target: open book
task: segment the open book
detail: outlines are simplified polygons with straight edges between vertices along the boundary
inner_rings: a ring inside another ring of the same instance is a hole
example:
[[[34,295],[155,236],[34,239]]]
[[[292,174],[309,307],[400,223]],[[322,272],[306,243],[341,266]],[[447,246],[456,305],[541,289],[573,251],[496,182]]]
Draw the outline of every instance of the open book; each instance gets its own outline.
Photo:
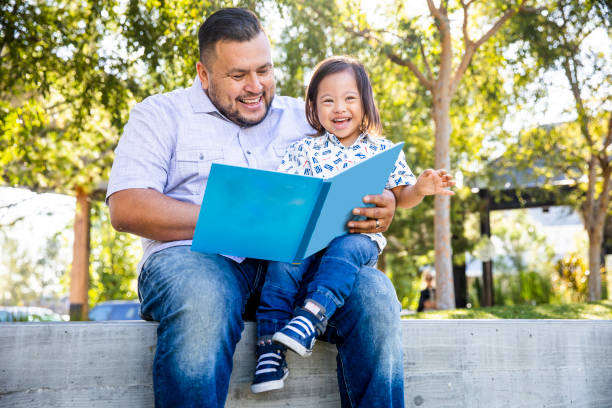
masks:
[[[400,152],[403,143],[399,143],[358,163],[327,179],[213,163],[204,195],[193,239],[192,250],[202,252],[287,262],[298,262],[324,248],[336,237],[347,233],[346,223],[354,217],[352,210],[357,207],[364,207],[363,196],[370,194],[381,194]]]

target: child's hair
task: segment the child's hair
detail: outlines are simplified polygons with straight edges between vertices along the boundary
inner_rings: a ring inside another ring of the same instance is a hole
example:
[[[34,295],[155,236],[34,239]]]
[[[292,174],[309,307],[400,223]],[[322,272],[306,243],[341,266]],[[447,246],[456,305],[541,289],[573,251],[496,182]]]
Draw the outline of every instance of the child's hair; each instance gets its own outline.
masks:
[[[360,128],[360,132],[366,132],[373,136],[380,136],[382,129],[379,113],[374,101],[372,87],[366,71],[363,65],[356,59],[344,56],[334,56],[324,60],[317,65],[306,92],[305,105],[305,110],[307,121],[317,132],[318,137],[323,135],[326,131],[321,124],[317,115],[317,97],[319,84],[326,76],[345,71],[349,71],[353,72],[356,80],[357,86],[363,106],[364,116]]]

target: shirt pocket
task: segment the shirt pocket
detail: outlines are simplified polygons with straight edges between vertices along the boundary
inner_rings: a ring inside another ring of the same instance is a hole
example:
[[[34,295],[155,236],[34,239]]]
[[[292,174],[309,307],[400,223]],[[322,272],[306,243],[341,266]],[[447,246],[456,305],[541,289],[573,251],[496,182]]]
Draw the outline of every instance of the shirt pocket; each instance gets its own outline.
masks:
[[[202,194],[213,162],[222,162],[224,158],[223,149],[199,148],[192,148],[194,149],[176,150],[176,164],[178,180],[177,189],[183,190],[190,194],[197,195]]]

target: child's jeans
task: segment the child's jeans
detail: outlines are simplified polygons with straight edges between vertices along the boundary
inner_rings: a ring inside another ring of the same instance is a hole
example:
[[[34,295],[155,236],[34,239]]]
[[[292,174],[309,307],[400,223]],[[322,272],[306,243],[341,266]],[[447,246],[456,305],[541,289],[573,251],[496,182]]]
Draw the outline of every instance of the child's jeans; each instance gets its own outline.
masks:
[[[304,300],[313,300],[325,309],[325,316],[328,320],[338,308],[343,306],[345,298],[350,295],[358,272],[363,266],[375,266],[378,256],[378,245],[368,237],[362,234],[347,234],[334,239],[326,249],[305,259],[299,264],[276,262],[269,263],[264,284],[261,293],[260,305],[257,310],[257,337],[271,335],[283,328],[293,316],[293,309]]]

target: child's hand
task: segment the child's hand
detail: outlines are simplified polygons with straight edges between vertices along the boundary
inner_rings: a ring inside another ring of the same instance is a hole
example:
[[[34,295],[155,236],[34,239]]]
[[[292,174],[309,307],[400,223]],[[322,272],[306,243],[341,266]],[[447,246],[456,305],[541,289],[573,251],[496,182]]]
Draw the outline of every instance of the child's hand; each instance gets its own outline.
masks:
[[[454,192],[447,189],[454,186],[456,183],[448,173],[443,169],[436,170],[430,169],[426,169],[417,179],[415,186],[416,191],[423,196],[428,195],[434,195],[438,194],[443,195],[454,195]]]

